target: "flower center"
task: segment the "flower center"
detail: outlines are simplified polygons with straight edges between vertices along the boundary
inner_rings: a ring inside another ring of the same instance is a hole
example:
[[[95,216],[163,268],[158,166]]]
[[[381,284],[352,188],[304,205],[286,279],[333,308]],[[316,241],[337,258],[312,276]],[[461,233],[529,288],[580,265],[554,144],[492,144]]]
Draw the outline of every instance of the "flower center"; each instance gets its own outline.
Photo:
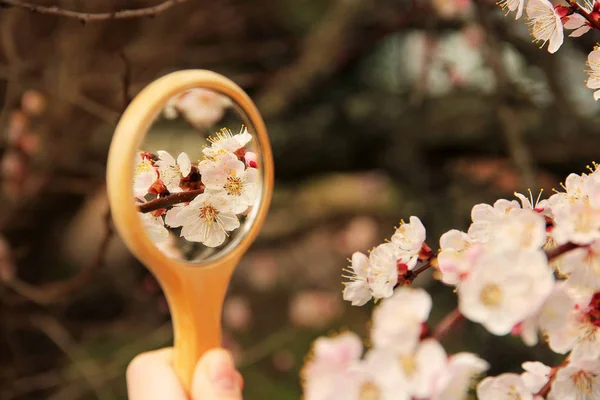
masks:
[[[367,382],[363,383],[360,389],[359,398],[361,400],[381,400],[381,392],[375,384],[371,382],[367,381]]]
[[[151,170],[152,166],[147,160],[143,160],[137,164],[134,170],[134,177],[136,177],[142,174],[143,173],[148,172]]]
[[[412,376],[415,373],[416,369],[416,362],[413,356],[411,355],[404,355],[400,357],[400,364],[406,375],[408,377]]]
[[[552,10],[544,8],[540,6],[534,8],[538,14],[535,18],[531,19],[529,23],[531,33],[534,37],[536,41],[543,41],[542,46],[547,42],[556,30],[556,21],[554,13]]]
[[[593,376],[592,374],[582,370],[581,370],[574,374],[571,378],[574,384],[580,392],[586,395],[586,396],[592,393]]]
[[[228,195],[231,195],[240,196],[242,192],[243,187],[243,183],[241,179],[241,178],[235,176],[229,175],[225,184],[224,187]]]
[[[486,306],[491,307],[495,307],[501,304],[502,298],[502,291],[500,286],[496,284],[487,284],[482,288],[480,295],[480,299],[482,303]]]
[[[515,386],[510,386],[509,388],[509,392],[506,394],[508,395],[508,399],[515,400],[521,400],[522,398],[522,397],[518,392]]]
[[[203,206],[200,210],[200,218],[205,220],[207,223],[209,225],[217,221],[217,216],[219,213],[219,211],[211,205]]]
[[[168,166],[165,168],[160,170],[161,178],[167,187],[178,185],[181,178],[181,174],[178,168],[174,166]]]

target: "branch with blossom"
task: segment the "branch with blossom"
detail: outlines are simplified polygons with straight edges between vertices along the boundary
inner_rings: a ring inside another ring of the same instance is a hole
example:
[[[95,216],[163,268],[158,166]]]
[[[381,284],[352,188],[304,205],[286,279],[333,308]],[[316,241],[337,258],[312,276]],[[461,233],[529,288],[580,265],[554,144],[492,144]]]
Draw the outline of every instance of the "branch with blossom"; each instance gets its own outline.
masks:
[[[230,232],[240,227],[240,218],[243,219],[257,198],[259,178],[255,153],[246,152],[246,145],[253,138],[243,126],[239,134],[234,134],[224,127],[214,138],[208,138],[212,146],[203,148],[204,159],[196,164],[192,164],[189,156],[184,152],[180,153],[176,159],[167,151],[159,150],[156,155],[145,152],[138,153],[134,173],[133,188],[140,217],[149,236],[155,243],[159,244],[169,240],[171,231],[175,228],[180,228],[180,236],[191,242],[198,242],[208,247],[216,247],[223,244]]]
[[[466,232],[453,229],[441,235],[439,252],[435,256],[425,241],[426,230],[419,218],[414,216],[397,228],[391,238],[365,254],[358,252],[353,254],[350,266],[344,269],[346,279],[343,298],[359,307],[373,299],[382,301],[373,313],[370,340],[372,346],[363,357],[360,339],[352,333],[317,340],[303,371],[304,390],[307,400],[379,398],[384,399],[466,399],[472,382],[490,366],[474,354],[462,353],[448,356],[439,341],[464,318],[484,326],[492,335],[519,335],[527,346],[536,345],[541,334],[546,337],[550,350],[567,356],[562,364],[552,368],[538,362],[525,362],[522,374],[509,373],[483,379],[476,388],[479,400],[492,400],[508,398],[533,399],[594,399],[600,397],[600,170],[595,163],[588,174],[569,174],[563,186],[565,192],[557,192],[547,199],[514,193],[518,200],[499,199],[493,205],[477,204],[471,211],[472,224]],[[433,268],[439,281],[456,289],[459,305],[433,331],[426,326],[433,300],[425,290],[407,287],[423,272]]]
[[[239,228],[258,197],[260,176],[258,170],[257,155],[246,148],[253,137],[243,125],[239,133],[235,134],[227,128],[223,128],[214,136],[207,138],[208,144],[202,150],[203,158],[194,164],[187,153],[181,152],[176,158],[167,151],[159,150],[155,154],[147,152],[137,153],[133,177],[133,190],[139,215],[150,238],[164,251],[176,251],[176,246],[172,246],[177,235],[190,242],[196,242],[211,248],[223,245],[231,232]],[[216,92],[200,88],[193,88],[171,98],[164,107],[163,114],[166,119],[182,118],[196,129],[205,130],[221,120],[227,108],[233,106],[230,99]]]
[[[541,43],[540,48],[548,43],[548,52],[553,53],[559,50],[564,41],[564,29],[571,30],[569,37],[579,37],[592,30],[600,30],[600,3],[596,0],[585,0],[585,5],[581,5],[575,0],[565,0],[565,4],[554,5],[548,0],[528,0],[525,6],[526,0],[500,0],[498,4],[505,10],[516,13],[515,17],[519,20],[525,8],[531,33],[535,41]],[[600,89],[600,50],[597,46],[589,53],[587,63],[588,68],[586,71],[589,76],[586,86],[591,89]],[[600,99],[600,90],[594,93],[594,100]]]

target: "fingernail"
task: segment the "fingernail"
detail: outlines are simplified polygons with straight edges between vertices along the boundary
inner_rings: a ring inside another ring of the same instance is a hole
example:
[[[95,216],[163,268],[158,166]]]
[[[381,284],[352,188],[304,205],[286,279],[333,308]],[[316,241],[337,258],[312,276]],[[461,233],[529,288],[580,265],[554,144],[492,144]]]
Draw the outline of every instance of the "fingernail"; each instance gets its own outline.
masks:
[[[215,388],[220,391],[229,393],[230,392],[239,391],[240,389],[237,384],[236,373],[235,367],[232,358],[227,353],[223,352],[224,353],[218,353],[211,361],[209,368],[209,373],[211,381]]]

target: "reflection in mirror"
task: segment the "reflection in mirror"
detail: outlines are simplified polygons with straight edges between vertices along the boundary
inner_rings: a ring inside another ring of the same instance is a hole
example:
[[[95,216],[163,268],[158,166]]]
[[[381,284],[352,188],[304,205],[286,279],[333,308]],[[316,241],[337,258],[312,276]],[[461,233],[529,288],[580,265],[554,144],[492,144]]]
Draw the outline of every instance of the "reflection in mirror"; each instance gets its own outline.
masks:
[[[133,177],[133,190],[138,213],[143,222],[146,233],[156,246],[171,258],[194,262],[200,262],[226,253],[229,246],[235,245],[241,238],[254,218],[254,212],[258,209],[261,191],[260,157],[253,128],[239,107],[229,98],[217,92],[202,88],[194,88],[174,96],[167,102],[149,130],[136,157]]]

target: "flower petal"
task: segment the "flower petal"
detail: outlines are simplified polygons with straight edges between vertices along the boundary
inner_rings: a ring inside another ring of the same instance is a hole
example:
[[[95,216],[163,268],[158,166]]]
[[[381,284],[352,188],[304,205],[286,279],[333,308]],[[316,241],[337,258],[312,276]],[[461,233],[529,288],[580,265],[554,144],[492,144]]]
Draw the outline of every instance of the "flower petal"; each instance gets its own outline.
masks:
[[[184,178],[188,176],[191,171],[191,162],[189,157],[185,152],[181,152],[183,153],[180,153],[177,159],[177,163],[179,167],[179,169],[181,173]]]

